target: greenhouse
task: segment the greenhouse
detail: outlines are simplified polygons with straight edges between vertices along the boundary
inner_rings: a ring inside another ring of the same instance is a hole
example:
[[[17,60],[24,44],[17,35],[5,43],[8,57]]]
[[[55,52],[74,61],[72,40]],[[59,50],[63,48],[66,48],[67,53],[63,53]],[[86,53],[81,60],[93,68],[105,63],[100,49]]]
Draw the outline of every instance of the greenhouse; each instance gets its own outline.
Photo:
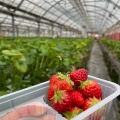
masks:
[[[0,120],[120,120],[120,0],[0,0]]]

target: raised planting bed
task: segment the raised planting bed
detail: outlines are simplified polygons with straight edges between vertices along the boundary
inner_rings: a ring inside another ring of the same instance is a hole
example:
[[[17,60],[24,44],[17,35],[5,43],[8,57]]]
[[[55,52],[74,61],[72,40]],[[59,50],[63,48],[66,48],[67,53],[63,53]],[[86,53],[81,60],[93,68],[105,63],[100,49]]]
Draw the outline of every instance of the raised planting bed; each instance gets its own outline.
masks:
[[[0,95],[6,94],[9,93],[29,87],[43,82],[47,81],[51,75],[59,71],[60,72],[66,72],[71,71],[71,69],[75,67],[75,68],[86,67],[87,61],[89,57],[89,49],[93,43],[93,39],[91,38],[82,39],[76,38],[53,38],[55,39],[47,38],[40,38],[42,39],[36,38],[31,39],[27,38],[19,38],[13,41],[5,41],[1,40],[0,43],[0,76],[1,80],[0,89]]]
[[[109,72],[111,77],[113,76],[113,77],[112,81],[118,83],[116,84],[120,84],[120,62],[117,57],[115,53],[113,53],[110,51],[108,49],[105,45],[100,42],[101,43],[99,43],[103,52],[104,57],[107,65],[108,69]]]

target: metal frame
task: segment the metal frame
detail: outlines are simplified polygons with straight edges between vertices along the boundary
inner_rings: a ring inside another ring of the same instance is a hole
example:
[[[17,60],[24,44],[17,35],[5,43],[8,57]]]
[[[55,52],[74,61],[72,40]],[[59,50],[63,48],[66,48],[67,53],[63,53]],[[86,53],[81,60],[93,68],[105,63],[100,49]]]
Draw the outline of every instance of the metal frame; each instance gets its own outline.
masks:
[[[91,5],[84,5],[86,6],[95,7],[100,9],[109,13],[118,21],[120,20],[113,14],[111,14],[111,12],[106,9],[103,9],[102,7]]]
[[[48,9],[43,15],[43,18],[48,12],[49,11],[55,6],[62,1],[64,0],[61,0],[57,2]],[[46,2],[47,2],[47,1],[46,0]]]
[[[11,25],[13,29],[13,37],[15,37],[15,33],[14,32],[16,27],[13,25],[15,25],[14,20],[15,22],[15,17],[19,17],[23,18],[23,21],[22,21],[20,21],[19,26],[20,26],[22,22],[24,22],[24,19],[25,19],[39,23],[38,24],[37,32],[41,33],[40,32],[40,29],[39,24],[44,23],[42,24],[47,24],[54,27],[59,27],[61,30],[61,27],[66,30],[66,28],[71,31],[82,32],[79,30],[83,28],[82,27],[84,24],[88,30],[94,30],[92,29],[93,27],[92,22],[96,20],[99,19],[99,26],[95,26],[96,28],[100,27],[100,31],[107,28],[106,27],[106,26],[109,27],[116,23],[115,22],[119,21],[119,19],[116,14],[113,14],[113,11],[117,13],[119,13],[115,11],[115,8],[118,8],[120,11],[120,6],[116,4],[120,1],[120,0],[119,0],[115,2],[112,0],[95,0],[91,1],[85,0],[86,1],[76,0],[67,0],[70,5],[69,9],[65,9],[61,4],[58,3],[63,2],[65,1],[63,0],[54,1],[54,4],[53,4],[46,0],[43,1],[48,3],[46,4],[49,4],[49,8],[47,11],[45,8],[38,4],[33,2],[34,1],[26,0],[28,3],[29,4],[34,4],[34,6],[32,10],[28,11],[27,9],[25,10],[21,8],[25,0],[21,0],[16,6],[5,3],[1,1],[0,0],[0,5],[7,8],[9,10],[3,9],[1,7],[0,12],[9,15],[12,17],[12,25]],[[42,15],[38,15],[34,13],[34,8],[36,8],[36,7],[44,10],[45,11]],[[55,19],[52,20],[47,17],[44,17],[48,14],[53,14],[53,19],[55,15]],[[60,15],[54,14],[54,11],[49,11],[53,8],[60,12],[61,13]],[[59,22],[65,14],[66,18],[62,24],[60,23]],[[109,4],[110,4],[112,4],[113,8],[110,12],[108,9]],[[98,4],[97,2],[104,2],[103,7]],[[6,16],[1,23],[1,26],[7,18],[9,16]],[[16,11],[23,13],[24,14],[17,14]],[[95,16],[90,15],[89,13],[94,13],[95,15]],[[94,8],[95,9],[90,8],[93,10],[89,10],[89,6]],[[110,16],[114,17],[114,19],[110,18]],[[103,12],[104,13],[100,13],[101,9]],[[98,18],[97,14],[98,15],[102,16]],[[95,4],[91,5],[93,4],[89,4],[93,2]],[[77,13],[79,16],[76,17]],[[57,5],[58,7],[60,9],[57,9]],[[108,13],[109,15],[109,16],[107,15]],[[69,23],[69,24],[66,23],[70,22]],[[61,10],[62,9],[64,10]],[[97,16],[97,19],[96,18]],[[92,19],[93,18],[95,19]]]
[[[42,19],[47,21],[51,23],[49,23],[47,24],[53,23],[59,25],[64,26],[64,25],[49,19],[45,18],[41,16],[39,16],[35,14],[22,9],[21,10],[18,6],[17,11],[23,12],[21,13],[25,13],[31,16],[35,17],[35,19],[32,18],[27,16],[22,15],[18,15],[10,11],[5,10],[7,11],[0,9],[0,12],[10,15],[13,15],[17,17],[22,17],[22,18],[34,21],[38,21],[36,18]],[[13,6],[2,2],[0,2],[0,6],[1,5],[8,8],[9,9],[13,9],[14,10],[17,8]],[[71,28],[69,25],[69,28],[77,30],[77,31],[81,31],[80,30],[73,28]]]
[[[89,28],[91,29],[91,22],[87,19],[89,19],[87,14],[85,10],[81,1],[79,0],[74,0],[75,4],[79,10],[79,12],[82,12],[82,14],[85,18],[86,23]],[[74,2],[70,0],[68,0],[71,2]]]
[[[104,15],[100,13],[92,11],[86,11],[88,12],[97,14],[104,17]],[[109,22],[113,24],[114,24],[112,20],[109,18]]]

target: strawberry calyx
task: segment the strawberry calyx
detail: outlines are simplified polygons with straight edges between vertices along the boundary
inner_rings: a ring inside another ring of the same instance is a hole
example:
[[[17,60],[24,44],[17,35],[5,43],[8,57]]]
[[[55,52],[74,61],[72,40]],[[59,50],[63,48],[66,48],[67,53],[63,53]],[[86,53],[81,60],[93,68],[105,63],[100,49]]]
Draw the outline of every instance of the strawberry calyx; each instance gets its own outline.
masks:
[[[70,120],[75,117],[82,112],[83,112],[83,110],[77,107],[73,107],[70,111],[65,111],[67,112],[61,113],[69,120]]]
[[[73,107],[70,111],[74,116],[78,115],[79,113],[83,112],[83,110],[77,107]]]
[[[61,80],[66,80],[69,84],[74,85],[74,82],[71,80],[70,79],[67,75],[61,74],[63,73],[58,72],[57,74],[57,78],[59,78]]]
[[[88,99],[91,101],[88,102],[90,106],[91,107],[96,104],[100,102],[101,100],[102,99],[98,99],[95,97],[91,98]]]
[[[59,90],[59,89],[56,91],[54,91],[54,94],[52,98],[50,99],[54,101],[54,103],[55,103],[59,102],[61,105],[63,98],[64,100],[66,96],[65,91],[66,90]]]
[[[72,113],[69,111],[65,111],[67,112],[61,113],[68,119],[66,120],[70,120],[74,117],[72,117]]]
[[[83,82],[79,82],[82,84],[80,84],[80,88],[83,89],[88,85],[90,81],[88,80],[87,80]]]

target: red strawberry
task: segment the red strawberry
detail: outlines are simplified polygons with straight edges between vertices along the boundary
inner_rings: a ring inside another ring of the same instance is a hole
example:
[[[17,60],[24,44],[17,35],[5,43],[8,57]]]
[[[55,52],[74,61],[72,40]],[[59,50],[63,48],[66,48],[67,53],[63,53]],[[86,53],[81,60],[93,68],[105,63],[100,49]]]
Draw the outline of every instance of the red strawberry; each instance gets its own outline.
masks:
[[[59,80],[58,77],[57,79],[58,74],[54,74],[56,75],[51,76],[50,81],[50,85],[55,84],[57,84]]]
[[[84,103],[83,108],[83,110],[86,110],[96,104],[100,102],[101,100],[102,99],[98,99],[94,97],[90,98],[87,98]]]
[[[52,76],[50,80],[50,86],[56,89],[57,88],[60,90],[64,90],[68,91],[72,90],[72,87],[74,84],[69,78],[68,76],[61,73],[57,73],[57,74]]]
[[[83,105],[84,103],[84,98],[82,94],[78,91],[76,90],[74,90],[70,92],[70,94],[73,106],[78,106],[79,107]]]
[[[95,81],[91,80],[87,80],[87,81],[81,83],[80,90],[81,94],[82,93],[85,98],[94,97],[98,98],[99,99],[103,98],[102,97],[102,90],[98,83]]]
[[[82,112],[84,111],[78,107],[74,106],[76,107],[73,107],[69,110],[71,111],[67,111],[63,113],[62,114],[69,120],[70,120],[75,117]]]
[[[52,100],[50,99],[54,96],[54,92],[55,90],[54,89],[50,87],[48,90],[47,94],[47,98],[50,102]]]
[[[89,108],[93,106],[101,101],[101,99],[98,99],[94,97],[93,98],[89,98],[85,100],[85,102],[83,106],[83,110],[87,110]],[[103,107],[99,109],[90,115],[89,116],[89,120],[94,120],[92,119],[97,120],[101,120],[102,117],[104,113],[104,108]]]
[[[76,70],[70,73],[69,75],[71,80],[74,82],[75,86],[78,86],[76,87],[80,86],[80,81],[84,81],[87,80],[88,74],[88,72],[84,69],[80,69]]]
[[[70,96],[69,93],[63,90],[59,91],[60,90],[54,92],[54,94],[53,99],[52,97],[51,104],[52,108],[53,108],[57,111],[61,113],[62,112],[64,112],[70,110],[70,109],[72,105],[72,101]]]

